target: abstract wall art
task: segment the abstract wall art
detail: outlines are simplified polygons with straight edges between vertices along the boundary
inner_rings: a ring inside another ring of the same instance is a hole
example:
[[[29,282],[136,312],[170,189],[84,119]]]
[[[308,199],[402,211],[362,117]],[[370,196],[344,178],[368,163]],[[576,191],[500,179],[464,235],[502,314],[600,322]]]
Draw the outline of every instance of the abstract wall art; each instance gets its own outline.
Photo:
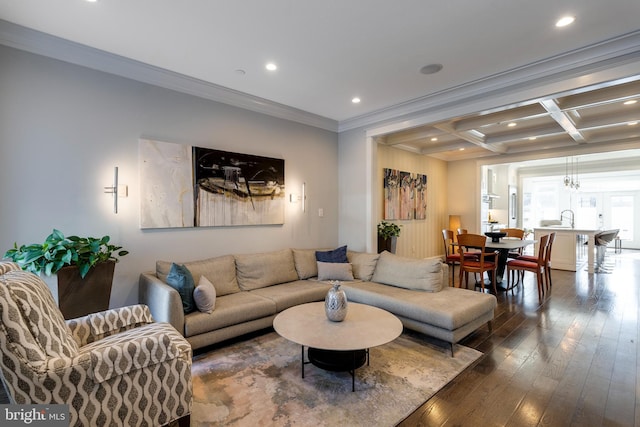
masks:
[[[150,140],[139,140],[140,157],[141,217],[140,228],[198,227],[284,224],[285,202],[284,159],[279,159]]]
[[[383,208],[385,220],[401,220],[426,219],[427,205],[427,175],[421,174],[413,174],[409,172],[401,171],[394,169],[384,168],[383,190],[384,198],[384,206]]]

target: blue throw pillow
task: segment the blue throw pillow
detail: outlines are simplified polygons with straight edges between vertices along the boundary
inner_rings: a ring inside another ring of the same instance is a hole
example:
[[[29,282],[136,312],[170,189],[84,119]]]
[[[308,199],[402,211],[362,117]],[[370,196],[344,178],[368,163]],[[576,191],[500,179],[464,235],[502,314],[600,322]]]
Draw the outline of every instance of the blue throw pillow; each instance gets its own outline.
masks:
[[[166,280],[167,284],[177,290],[182,300],[183,310],[185,314],[195,311],[196,307],[193,297],[193,292],[195,288],[194,280],[189,270],[183,265],[178,265],[173,262]]]
[[[347,252],[347,245],[340,247],[331,251],[316,251],[316,260],[321,262],[334,263],[348,263]]]

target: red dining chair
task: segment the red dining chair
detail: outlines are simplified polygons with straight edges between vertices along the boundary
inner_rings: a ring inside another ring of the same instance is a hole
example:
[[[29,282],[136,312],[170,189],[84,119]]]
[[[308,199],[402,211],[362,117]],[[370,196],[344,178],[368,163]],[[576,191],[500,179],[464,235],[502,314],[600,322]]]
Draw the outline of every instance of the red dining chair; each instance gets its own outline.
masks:
[[[483,273],[490,273],[493,291],[497,294],[496,283],[496,273],[497,263],[488,258],[497,259],[498,251],[485,253],[485,247],[487,239],[486,236],[467,233],[458,235],[458,252],[460,256],[459,260],[460,264],[459,275],[460,286],[467,283],[469,273],[479,273],[480,277],[480,285],[483,293],[485,289]],[[478,252],[471,252],[476,256],[472,257],[469,256],[469,249],[476,249]]]
[[[445,254],[445,261],[451,268],[451,286],[454,286],[455,280],[455,265],[460,265],[460,254],[454,251],[454,234],[452,230],[444,229],[442,231],[443,238],[443,242]],[[472,258],[476,257],[475,253],[467,253],[464,255]]]
[[[552,286],[551,269],[551,259],[553,243],[555,242],[556,232],[550,232],[545,253],[545,264],[544,268],[545,272],[545,285],[546,291],[549,291]],[[537,262],[538,258],[537,256],[529,255],[522,255],[516,259],[520,259],[533,262]]]
[[[549,235],[543,235],[540,239],[538,251],[538,256],[535,258],[535,262],[532,258],[524,259],[524,257],[508,261],[506,266],[507,282],[507,290],[511,290],[513,295],[513,288],[517,285],[516,281],[512,286],[511,282],[515,279],[514,275],[518,271],[524,272],[529,271],[535,273],[536,276],[539,300],[542,301],[544,293],[545,262],[545,258],[548,245]]]
[[[549,238],[545,255],[546,290],[549,291],[552,286],[551,273],[551,261],[552,247],[556,236],[556,232],[550,232]]]

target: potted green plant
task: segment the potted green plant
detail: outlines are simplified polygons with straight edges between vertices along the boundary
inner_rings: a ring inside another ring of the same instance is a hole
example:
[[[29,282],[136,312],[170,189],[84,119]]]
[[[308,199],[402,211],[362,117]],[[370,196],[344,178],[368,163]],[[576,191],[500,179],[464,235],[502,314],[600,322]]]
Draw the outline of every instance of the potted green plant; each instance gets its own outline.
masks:
[[[44,242],[18,246],[16,242],[13,248],[6,251],[4,257],[12,260],[20,265],[22,269],[46,276],[56,275],[57,279],[58,303],[64,317],[68,319],[85,315],[89,313],[108,309],[115,266],[119,257],[127,255],[129,251],[123,250],[121,246],[110,244],[110,236],[104,236],[100,238],[72,236],[66,237],[58,230],[54,229]]]
[[[401,226],[397,224],[389,222],[383,220],[377,225],[378,237],[378,254],[386,250],[394,254],[396,251],[397,238],[400,236]]]

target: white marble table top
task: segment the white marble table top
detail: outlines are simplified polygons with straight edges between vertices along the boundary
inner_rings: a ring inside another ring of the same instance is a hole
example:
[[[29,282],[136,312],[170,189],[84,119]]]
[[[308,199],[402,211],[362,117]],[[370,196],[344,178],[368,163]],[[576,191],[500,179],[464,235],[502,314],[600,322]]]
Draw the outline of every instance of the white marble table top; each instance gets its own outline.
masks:
[[[403,327],[399,319],[387,311],[367,305],[349,302],[346,318],[341,322],[333,322],[327,319],[324,307],[324,302],[317,302],[294,306],[278,314],[273,322],[273,327],[279,335],[291,341],[304,346],[327,350],[360,350],[375,347],[392,341],[402,333]]]

